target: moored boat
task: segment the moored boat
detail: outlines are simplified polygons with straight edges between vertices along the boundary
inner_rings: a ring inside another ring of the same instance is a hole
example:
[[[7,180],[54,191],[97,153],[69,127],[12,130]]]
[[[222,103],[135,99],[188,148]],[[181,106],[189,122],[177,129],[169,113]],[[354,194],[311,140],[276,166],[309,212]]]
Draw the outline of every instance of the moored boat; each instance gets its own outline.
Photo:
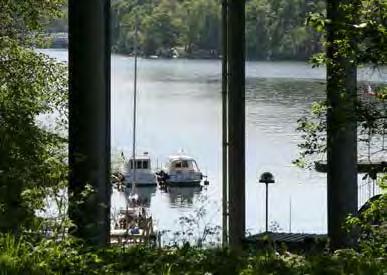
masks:
[[[130,186],[134,184],[138,187],[141,186],[153,186],[157,185],[156,176],[152,169],[151,163],[151,159],[148,153],[146,152],[142,155],[136,156],[135,159],[131,158],[124,162],[122,169],[121,167],[121,172],[124,177],[124,181],[127,186]]]
[[[203,178],[203,175],[199,168],[195,159],[189,156],[181,154],[177,154],[179,155],[174,155],[170,156],[165,167],[165,171],[163,170],[158,173],[162,175],[162,177],[159,176],[159,182],[162,181],[167,185],[180,186],[189,186],[196,185],[200,184]]]

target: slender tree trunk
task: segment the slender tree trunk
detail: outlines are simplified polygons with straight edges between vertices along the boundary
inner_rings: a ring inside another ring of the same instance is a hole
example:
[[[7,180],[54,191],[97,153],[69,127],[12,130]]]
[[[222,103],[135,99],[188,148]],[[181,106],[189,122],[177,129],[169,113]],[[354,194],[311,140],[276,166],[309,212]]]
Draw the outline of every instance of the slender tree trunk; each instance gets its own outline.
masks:
[[[227,121],[228,123],[227,115],[228,111],[227,108],[228,96],[227,85],[228,73],[227,44],[227,23],[228,5],[227,0],[223,0],[222,3],[222,234],[222,240],[223,246],[228,246],[228,128]]]
[[[353,23],[354,17],[348,13],[355,8],[344,8],[344,4],[352,6],[354,1],[345,0],[327,0],[327,18],[332,21],[327,28],[327,55],[328,59],[327,70],[327,98],[328,102],[327,125],[328,195],[328,233],[331,243],[331,247],[335,249],[351,245],[352,241],[351,236],[342,227],[348,215],[357,213],[358,206],[357,183],[357,134],[356,111],[357,85],[357,77],[356,62],[352,53],[354,45],[348,33],[348,25]],[[348,46],[343,47],[342,41],[349,41]]]
[[[110,222],[110,128],[110,21],[110,0],[69,0],[69,82],[70,87],[69,104],[69,161],[70,171],[69,194],[69,215],[75,225],[71,233],[92,245],[103,246],[109,242]]]
[[[229,141],[228,154],[229,210],[229,240],[231,247],[237,248],[241,247],[243,239],[245,236],[245,1],[239,0],[229,0],[228,3],[228,63],[228,143]]]

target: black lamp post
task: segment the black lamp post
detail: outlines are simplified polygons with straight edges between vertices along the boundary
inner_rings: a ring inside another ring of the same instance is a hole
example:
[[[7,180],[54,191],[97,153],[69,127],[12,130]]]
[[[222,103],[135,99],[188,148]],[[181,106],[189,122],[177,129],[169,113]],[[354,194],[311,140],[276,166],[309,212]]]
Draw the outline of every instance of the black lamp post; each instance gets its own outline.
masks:
[[[275,183],[274,176],[269,172],[264,172],[260,177],[259,182],[261,183],[265,183],[266,187],[266,209],[265,226],[265,231],[268,232],[268,185],[271,184]]]

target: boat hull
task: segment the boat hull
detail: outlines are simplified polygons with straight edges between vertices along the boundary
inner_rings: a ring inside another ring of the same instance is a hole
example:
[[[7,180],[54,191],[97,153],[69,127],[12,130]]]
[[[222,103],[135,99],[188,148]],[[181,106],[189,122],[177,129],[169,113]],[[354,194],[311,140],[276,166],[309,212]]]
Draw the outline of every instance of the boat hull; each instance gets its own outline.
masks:
[[[168,181],[165,183],[169,186],[178,187],[193,187],[200,186],[201,184],[201,180],[197,180],[199,181],[179,181],[181,182],[175,181]]]
[[[174,183],[184,183],[197,182],[201,182],[203,176],[201,172],[183,171],[168,171],[167,173],[169,177],[168,176],[167,182]]]
[[[154,182],[137,182],[135,183],[136,187],[144,187],[157,186],[157,182],[156,181]],[[125,182],[125,183],[127,187],[131,187],[132,186],[132,182]]]
[[[135,185],[138,187],[142,186],[146,187],[147,186],[156,186],[157,184],[157,182],[155,174],[151,173],[145,173],[138,172],[136,175]],[[124,182],[127,186],[132,186],[133,181],[133,177],[132,173],[126,173],[128,174],[124,174],[125,179]]]

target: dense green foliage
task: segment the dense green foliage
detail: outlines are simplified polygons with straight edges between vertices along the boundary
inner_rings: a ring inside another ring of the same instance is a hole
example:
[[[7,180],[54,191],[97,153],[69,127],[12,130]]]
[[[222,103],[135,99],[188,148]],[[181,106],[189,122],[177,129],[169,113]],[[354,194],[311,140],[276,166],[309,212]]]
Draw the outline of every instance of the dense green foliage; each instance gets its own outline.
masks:
[[[112,0],[112,42],[114,51],[120,53],[132,53],[135,26],[138,25],[139,37],[139,46],[142,53],[147,56],[156,55],[167,57],[177,56],[195,58],[218,58],[221,53],[221,0]],[[248,59],[272,60],[285,59],[308,59],[313,54],[321,50],[321,35],[304,24],[309,13],[323,13],[325,1],[319,0],[247,0],[246,5],[246,53]],[[62,20],[53,20],[46,29],[51,32],[67,32],[67,16],[65,12]]]
[[[357,50],[357,63],[359,64],[370,63],[376,66],[381,65],[387,65],[387,1],[383,0],[368,0],[366,1],[362,1],[362,6],[359,10],[361,22],[355,26],[355,31],[359,47]]]
[[[375,201],[358,217],[354,217],[349,220],[348,226],[355,226],[361,229],[360,247],[356,250],[351,249],[339,250],[332,253],[312,250],[301,254],[295,254],[288,252],[283,246],[271,247],[258,251],[253,248],[237,253],[227,249],[214,248],[202,249],[185,245],[179,248],[175,247],[157,248],[146,246],[135,246],[128,248],[118,247],[96,250],[91,249],[70,238],[57,242],[45,239],[32,241],[30,237],[16,238],[11,235],[0,235],[0,273],[5,274],[245,274],[368,274],[385,274],[387,270],[386,252],[387,220],[387,199],[386,195]]]
[[[59,1],[33,0],[35,1],[1,1],[0,6],[0,173],[0,232],[18,232],[36,227],[35,211],[44,208],[44,200],[49,193],[64,187],[66,175],[66,168],[64,160],[64,144],[63,131],[66,108],[66,94],[67,84],[65,67],[57,62],[33,50],[32,46],[40,42],[40,38],[31,34],[40,30],[40,22],[49,16],[57,14],[59,6]],[[51,126],[50,121],[55,122]]]
[[[184,56],[195,57],[218,57],[221,53],[220,49],[221,31],[221,0],[185,0],[181,1],[167,0],[146,0],[142,1],[128,0],[113,1],[113,42],[115,50],[119,52],[132,52],[134,26],[137,22],[140,33],[140,45],[145,55],[159,55],[170,56],[177,53]],[[320,49],[320,36],[305,26],[305,20],[309,12],[323,11],[323,1],[310,1],[298,0],[286,1],[248,0],[246,4],[246,27],[247,57],[251,59],[305,59]],[[169,49],[176,48],[174,52]]]
[[[365,274],[369,275],[380,274],[385,274],[387,268],[383,258],[374,258],[349,250],[338,251],[332,255],[313,255],[303,256],[285,252],[278,255],[274,251],[242,253],[233,253],[228,250],[216,249],[205,250],[194,248],[170,248],[158,249],[140,246],[124,249],[114,248],[92,252],[73,244],[46,242],[40,244],[32,251],[28,242],[11,239],[4,247],[10,249],[0,252],[0,270],[6,274],[138,274],[245,274],[337,274]]]
[[[349,6],[344,7],[349,17],[346,21],[354,23],[339,27],[342,39],[334,41],[336,50],[335,54],[346,58],[352,63],[359,67],[365,65],[377,69],[387,64],[387,2],[383,0],[366,0],[358,2],[358,7]],[[369,152],[385,153],[386,147],[375,141],[384,139],[387,133],[386,112],[387,86],[383,82],[373,83],[369,82],[358,84],[358,94],[355,113],[342,114],[343,117],[348,116],[357,121],[359,130],[358,141],[358,147],[362,149],[367,148]],[[327,118],[326,114],[329,107],[327,101],[312,104],[310,113],[299,120],[297,130],[301,132],[303,140],[299,145],[301,157],[294,162],[298,165],[311,167],[315,161],[324,158],[327,150],[326,132],[327,128]],[[312,14],[308,19],[310,25],[320,32],[325,35],[326,26],[330,23],[323,14]],[[314,66],[332,64],[333,60],[328,59],[325,53],[318,53],[312,59]],[[348,88],[341,83],[334,92],[338,94]],[[340,73],[338,68],[335,73]]]

